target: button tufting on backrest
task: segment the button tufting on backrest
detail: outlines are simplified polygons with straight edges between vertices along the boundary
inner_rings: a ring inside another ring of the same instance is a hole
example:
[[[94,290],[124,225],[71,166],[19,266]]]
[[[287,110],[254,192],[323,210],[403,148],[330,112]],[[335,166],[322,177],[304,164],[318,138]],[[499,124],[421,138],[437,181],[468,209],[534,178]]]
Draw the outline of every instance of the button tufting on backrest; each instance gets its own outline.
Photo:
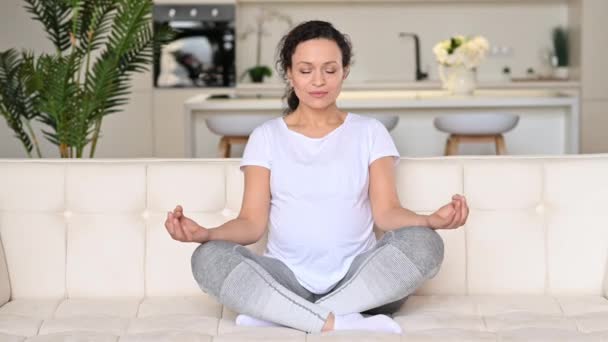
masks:
[[[545,211],[546,210],[545,205],[543,202],[540,202],[535,208],[536,213],[541,214],[543,214]]]

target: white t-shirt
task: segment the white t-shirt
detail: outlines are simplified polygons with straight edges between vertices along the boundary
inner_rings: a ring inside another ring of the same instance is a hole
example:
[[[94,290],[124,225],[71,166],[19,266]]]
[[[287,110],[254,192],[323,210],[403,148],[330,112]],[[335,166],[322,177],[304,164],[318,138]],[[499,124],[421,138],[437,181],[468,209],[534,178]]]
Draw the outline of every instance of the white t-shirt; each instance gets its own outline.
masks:
[[[270,187],[271,195],[268,243],[264,255],[281,260],[292,270],[300,283],[311,292],[319,294],[327,293],[347,272],[354,258],[374,246],[377,241],[373,232],[373,218],[368,194],[369,182],[369,165],[375,160],[384,156],[394,156],[396,167],[400,156],[390,135],[385,126],[375,118],[349,113],[342,124],[322,138],[311,138],[290,129],[282,117],[271,119],[256,127],[250,136],[240,164],[242,170],[244,165],[258,165],[270,169]]]

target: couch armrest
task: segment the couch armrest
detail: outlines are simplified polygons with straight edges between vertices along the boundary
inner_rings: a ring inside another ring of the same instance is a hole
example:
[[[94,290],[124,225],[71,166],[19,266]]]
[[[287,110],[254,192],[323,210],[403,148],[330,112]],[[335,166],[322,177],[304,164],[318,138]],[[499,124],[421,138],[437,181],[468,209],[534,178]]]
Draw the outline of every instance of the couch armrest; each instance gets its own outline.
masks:
[[[607,259],[605,270],[603,288],[603,294],[604,298],[608,299],[608,261]]]
[[[11,294],[11,290],[9,277],[7,265],[3,245],[0,239],[0,307],[6,303],[10,300]]]

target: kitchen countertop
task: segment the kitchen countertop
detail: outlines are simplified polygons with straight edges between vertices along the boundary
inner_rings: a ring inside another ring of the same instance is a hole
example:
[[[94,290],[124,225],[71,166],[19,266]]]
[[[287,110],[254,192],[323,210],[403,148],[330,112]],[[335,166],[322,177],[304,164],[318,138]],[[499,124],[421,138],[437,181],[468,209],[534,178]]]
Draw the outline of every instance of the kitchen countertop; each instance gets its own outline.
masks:
[[[372,90],[376,89],[391,90],[409,90],[422,89],[437,90],[441,89],[441,82],[438,80],[408,81],[386,81],[378,80],[356,81],[350,81],[347,79],[343,84],[343,90]],[[543,80],[527,79],[529,80],[507,81],[478,81],[478,89],[578,89],[580,86],[580,82],[575,80]],[[238,83],[236,87],[237,91],[283,91],[286,86],[282,83]]]
[[[407,155],[430,155],[441,153],[444,137],[433,127],[432,119],[440,113],[445,114],[461,112],[506,111],[515,111],[522,117],[517,129],[510,133],[510,145],[514,153],[579,153],[579,92],[566,89],[534,89],[477,89],[473,96],[454,96],[443,90],[416,89],[412,90],[342,90],[337,100],[338,106],[344,110],[371,115],[398,115],[401,123],[391,132],[398,146]],[[185,139],[186,153],[191,156],[196,156],[200,146],[206,146],[212,139],[206,131],[205,122],[214,117],[229,125],[229,119],[234,119],[234,125],[241,125],[273,114],[279,116],[286,105],[279,95],[264,91],[260,98],[254,95],[261,92],[248,93],[233,89],[227,92],[233,98],[210,98],[213,94],[203,93],[188,99],[184,105]]]
[[[443,90],[343,90],[337,100],[338,106],[346,108],[439,108],[453,107],[505,107],[522,106],[527,107],[550,106],[565,106],[578,105],[578,94],[560,90],[534,89],[477,89],[472,96],[454,96]],[[276,94],[264,94],[259,97],[251,94],[237,92],[229,93],[230,98],[210,98],[211,94],[200,94],[186,101],[185,106],[187,111],[206,110],[233,110],[237,109],[250,110],[279,110],[284,108],[284,101]]]

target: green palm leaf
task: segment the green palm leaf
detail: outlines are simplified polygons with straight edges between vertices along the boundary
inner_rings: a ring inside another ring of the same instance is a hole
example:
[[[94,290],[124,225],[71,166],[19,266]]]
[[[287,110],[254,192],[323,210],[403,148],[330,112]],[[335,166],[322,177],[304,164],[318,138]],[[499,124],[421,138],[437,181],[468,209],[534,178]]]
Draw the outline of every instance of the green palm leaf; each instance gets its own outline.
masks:
[[[69,3],[64,0],[24,0],[27,4],[24,8],[33,15],[33,19],[42,23],[49,37],[59,52],[65,52],[70,46],[70,29],[71,25],[70,20],[71,8]]]
[[[29,121],[36,116],[32,99],[28,94],[25,88],[21,71],[22,63],[23,63],[18,54],[15,50],[11,49],[4,52],[0,53],[0,113],[6,120],[8,126],[13,130],[15,135],[22,143],[29,157],[34,147],[33,140],[34,136],[30,137],[23,126],[25,121],[27,127],[29,127]]]
[[[30,120],[35,119],[47,126],[42,131],[45,138],[59,147],[62,157],[82,157],[85,146],[92,142],[90,157],[94,155],[96,143],[101,134],[101,123],[104,116],[118,112],[129,100],[132,75],[147,70],[160,46],[171,38],[173,32],[166,26],[154,32],[151,27],[152,0],[24,0],[26,10],[33,14],[33,19],[42,23],[49,38],[57,48],[57,54],[42,54],[37,57],[30,53],[23,53],[20,59],[16,52],[10,50],[0,55],[0,111],[25,147],[29,156],[33,145],[38,149],[35,135],[28,137],[27,131],[31,131]],[[92,61],[93,54],[99,56]]]

